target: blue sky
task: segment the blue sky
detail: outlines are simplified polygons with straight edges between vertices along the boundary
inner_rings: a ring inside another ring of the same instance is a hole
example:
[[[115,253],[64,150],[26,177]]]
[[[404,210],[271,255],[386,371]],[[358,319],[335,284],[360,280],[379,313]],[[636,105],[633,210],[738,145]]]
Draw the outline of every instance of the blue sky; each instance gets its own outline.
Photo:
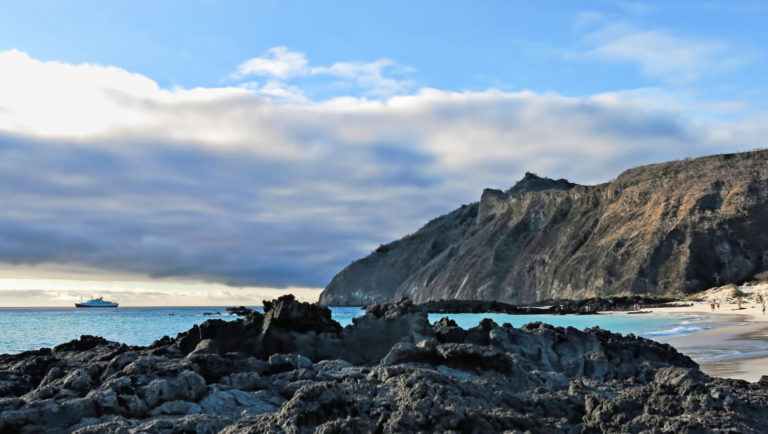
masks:
[[[284,46],[306,53],[312,63],[321,65],[346,60],[372,61],[387,57],[413,69],[412,79],[420,86],[457,90],[480,90],[492,87],[508,90],[554,91],[575,95],[668,84],[657,75],[643,73],[636,61],[593,57],[585,55],[601,41],[591,41],[589,37],[612,26],[626,26],[626,33],[659,32],[679,41],[680,45],[722,45],[722,50],[704,59],[743,58],[742,68],[731,68],[726,74],[700,70],[698,84],[684,83],[688,89],[704,88],[701,97],[721,97],[729,94],[747,98],[766,93],[760,76],[766,69],[766,58],[761,53],[768,37],[762,27],[768,5],[760,1],[708,2],[642,2],[606,1],[578,2],[564,1],[536,2],[491,1],[478,3],[450,1],[334,2],[278,1],[243,2],[193,1],[75,2],[45,1],[37,2],[6,2],[0,6],[0,40],[5,48],[17,48],[39,59],[114,65],[150,77],[164,87],[218,86],[242,60],[260,55],[271,47]]]
[[[7,205],[0,212],[0,281],[0,288],[13,303],[42,303],[51,296],[38,284],[24,288],[18,280],[140,281],[160,294],[175,282],[192,281],[216,285],[198,298],[230,302],[250,288],[322,288],[339,269],[383,243],[410,233],[431,218],[478,198],[484,187],[508,188],[527,171],[588,184],[608,181],[629,167],[672,159],[765,147],[768,34],[763,25],[768,6],[761,2],[508,2],[161,2],[41,1],[0,3],[0,191]],[[74,298],[73,285],[59,285],[58,300]]]

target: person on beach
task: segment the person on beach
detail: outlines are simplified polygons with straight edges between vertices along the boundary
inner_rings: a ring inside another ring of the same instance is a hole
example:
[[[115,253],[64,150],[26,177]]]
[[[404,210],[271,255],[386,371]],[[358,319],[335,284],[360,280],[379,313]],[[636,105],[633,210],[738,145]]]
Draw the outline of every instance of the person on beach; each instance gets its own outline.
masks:
[[[720,305],[719,299],[716,303],[716,307],[719,311]]]
[[[716,303],[712,302],[710,304],[711,311],[714,312],[715,310],[715,304]]]
[[[766,306],[764,302],[763,301],[762,308],[762,314],[765,315],[766,310]]]

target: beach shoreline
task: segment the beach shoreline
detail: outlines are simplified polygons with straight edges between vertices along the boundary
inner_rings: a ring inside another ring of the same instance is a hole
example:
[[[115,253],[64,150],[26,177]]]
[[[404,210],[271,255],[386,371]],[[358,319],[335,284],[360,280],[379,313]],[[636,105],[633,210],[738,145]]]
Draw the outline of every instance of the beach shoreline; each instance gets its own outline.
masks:
[[[722,303],[713,312],[708,301],[693,302],[690,306],[661,307],[648,310],[654,313],[679,313],[702,314],[710,317],[713,321],[726,320],[730,323],[742,323],[735,325],[717,326],[700,331],[684,334],[655,337],[652,339],[669,344],[698,362],[702,371],[711,376],[740,379],[752,382],[758,381],[764,375],[768,375],[768,315],[764,315],[760,304],[752,302],[743,304],[743,309],[738,309],[737,303]]]

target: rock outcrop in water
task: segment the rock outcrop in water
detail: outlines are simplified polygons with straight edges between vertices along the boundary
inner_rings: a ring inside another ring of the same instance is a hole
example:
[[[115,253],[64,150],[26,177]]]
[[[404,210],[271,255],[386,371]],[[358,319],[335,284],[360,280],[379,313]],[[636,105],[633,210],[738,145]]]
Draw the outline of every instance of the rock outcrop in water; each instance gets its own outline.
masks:
[[[518,306],[496,301],[482,300],[447,300],[429,301],[412,306],[414,310],[419,310],[430,313],[502,313],[514,315],[546,314],[596,314],[607,311],[633,311],[640,308],[648,308],[668,306],[676,300],[671,298],[651,297],[634,295],[627,297],[612,297],[608,299],[598,297],[580,300],[547,300],[540,303],[543,307]]]
[[[745,280],[768,268],[768,150],[668,162],[630,169],[611,182],[593,186],[576,185],[563,180],[557,181],[529,174],[508,191],[486,189],[479,202],[463,206],[426,224],[418,232],[380,247],[366,257],[352,263],[333,278],[319,299],[325,305],[363,305],[409,297],[418,302],[445,299],[497,300],[519,305],[549,299],[578,299],[597,296],[643,294],[678,295]]]
[[[517,328],[484,320],[476,327],[465,331],[446,317],[430,326],[426,315],[406,300],[393,304],[371,306],[365,315],[343,330],[323,307],[298,302],[288,295],[265,305],[265,316],[254,312],[231,323],[212,319],[174,338],[165,337],[148,347],[133,347],[89,336],[49,349],[0,356],[0,432],[148,433],[413,432],[499,432],[503,431],[558,432],[763,432],[768,420],[764,410],[768,402],[768,377],[759,383],[710,378],[699,371],[695,363],[667,345],[632,336],[622,336],[595,328],[582,331],[536,323]]]

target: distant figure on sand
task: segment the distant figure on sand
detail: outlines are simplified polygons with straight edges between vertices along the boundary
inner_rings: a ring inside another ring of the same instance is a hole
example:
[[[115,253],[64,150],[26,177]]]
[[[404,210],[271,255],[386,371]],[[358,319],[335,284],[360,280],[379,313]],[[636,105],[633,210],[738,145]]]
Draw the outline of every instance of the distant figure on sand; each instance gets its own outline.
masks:
[[[764,302],[762,305],[762,314],[765,315],[766,310],[766,306]]]
[[[715,309],[715,304],[716,303],[712,302],[710,304],[711,311],[713,311],[714,313]]]
[[[719,299],[716,303],[716,306],[719,311],[720,305]]]
[[[738,305],[738,309],[742,309],[742,297],[738,297],[737,301]]]

